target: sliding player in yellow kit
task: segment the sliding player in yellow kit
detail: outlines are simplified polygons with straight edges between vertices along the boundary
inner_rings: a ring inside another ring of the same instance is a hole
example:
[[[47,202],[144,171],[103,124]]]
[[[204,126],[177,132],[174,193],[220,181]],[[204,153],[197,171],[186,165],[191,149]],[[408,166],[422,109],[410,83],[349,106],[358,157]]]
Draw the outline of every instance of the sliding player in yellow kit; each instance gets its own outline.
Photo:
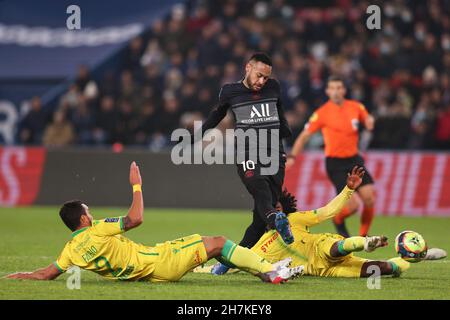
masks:
[[[347,183],[342,192],[324,207],[310,211],[297,211],[295,197],[285,191],[280,199],[279,209],[286,213],[296,242],[288,246],[281,241],[277,232],[273,230],[266,232],[252,249],[257,254],[269,261],[275,261],[288,256],[293,258],[292,266],[304,265],[305,269],[304,275],[310,275],[328,277],[367,277],[373,274],[373,270],[368,267],[378,265],[381,275],[390,275],[399,276],[403,271],[408,270],[410,263],[398,257],[385,261],[375,261],[361,258],[353,255],[353,252],[364,250],[370,252],[387,245],[387,238],[383,236],[362,237],[358,236],[345,238],[337,234],[324,233],[318,234],[310,233],[309,228],[333,217],[340,212],[361,183],[364,172],[364,168],[355,166],[347,178]]]
[[[295,241],[289,245],[284,244],[276,230],[267,231],[251,249],[255,253],[269,261],[276,261],[288,257],[293,257],[292,266],[305,266],[304,275],[308,275],[328,277],[367,277],[373,274],[373,270],[368,268],[372,266],[379,266],[380,275],[391,275],[398,276],[410,267],[408,262],[398,257],[385,261],[374,261],[354,256],[353,252],[364,250],[370,252],[387,245],[387,237],[381,236],[363,237],[359,236],[346,238],[337,234],[325,233],[315,234],[310,232],[309,228],[335,216],[339,213],[352,196],[353,193],[361,183],[365,168],[355,166],[347,178],[347,183],[342,192],[324,207],[315,210],[298,212],[296,206],[296,199],[285,190],[279,200],[276,209],[281,210],[288,215],[288,219]],[[201,273],[210,273],[211,266],[195,268],[194,272]]]
[[[249,249],[241,247],[222,236],[210,237],[203,237],[197,234],[158,244],[154,248],[133,242],[120,234],[138,226],[143,222],[143,212],[142,181],[138,167],[134,161],[130,168],[130,183],[133,189],[133,201],[127,216],[94,220],[87,206],[79,200],[66,202],[60,210],[60,216],[67,227],[73,231],[72,240],[67,243],[58,259],[47,267],[31,272],[22,272],[9,275],[7,278],[18,279],[51,280],[56,278],[71,266],[77,266],[83,269],[92,271],[108,279],[150,281],[154,282],[165,281],[177,281],[193,268],[213,258],[230,263],[257,276],[263,281],[277,284],[288,280],[302,273],[304,267],[287,268],[292,259],[288,258],[273,264],[268,262]]]

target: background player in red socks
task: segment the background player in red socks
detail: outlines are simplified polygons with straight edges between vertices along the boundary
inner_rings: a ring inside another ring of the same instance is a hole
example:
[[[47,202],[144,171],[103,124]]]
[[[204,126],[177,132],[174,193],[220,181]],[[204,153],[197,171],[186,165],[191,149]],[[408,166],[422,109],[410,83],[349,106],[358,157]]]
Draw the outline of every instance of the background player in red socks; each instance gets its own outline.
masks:
[[[374,124],[374,119],[360,102],[345,99],[346,90],[343,79],[333,76],[328,79],[326,91],[329,100],[314,112],[304,129],[296,140],[287,161],[287,167],[293,166],[296,157],[301,151],[313,133],[322,130],[325,145],[326,169],[328,176],[335,187],[338,194],[345,185],[347,174],[355,166],[364,167],[365,173],[362,183],[348,203],[337,216],[332,219],[339,234],[345,237],[350,236],[345,225],[345,218],[355,213],[359,208],[358,195],[363,203],[363,211],[361,217],[360,236],[367,236],[374,216],[375,191],[372,177],[364,166],[364,161],[358,151],[358,131],[360,122],[368,130],[373,130]]]

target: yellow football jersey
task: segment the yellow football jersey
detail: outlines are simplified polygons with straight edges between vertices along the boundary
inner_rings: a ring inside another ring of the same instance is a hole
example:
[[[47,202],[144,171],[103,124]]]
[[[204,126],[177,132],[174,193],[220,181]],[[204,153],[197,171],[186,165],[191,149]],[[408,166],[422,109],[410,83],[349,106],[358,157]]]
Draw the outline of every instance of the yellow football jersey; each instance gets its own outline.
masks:
[[[305,265],[305,274],[322,275],[323,269],[327,269],[335,263],[328,253],[333,243],[342,239],[339,235],[325,233],[317,234],[311,234],[309,228],[325,220],[330,218],[340,211],[345,204],[352,195],[354,191],[346,187],[338,195],[324,207],[315,210],[296,212],[289,214],[288,218],[295,241],[291,245],[286,245],[276,230],[271,230],[265,233],[255,245],[251,249],[262,257],[273,263],[288,257],[293,259],[292,266]]]
[[[305,211],[303,212],[299,212],[291,213],[288,218],[295,241],[290,245],[286,245],[276,230],[270,230],[263,235],[258,242],[252,249],[254,252],[272,262],[278,261],[287,257],[291,257],[293,260],[293,265],[306,265],[314,254],[314,242],[322,235],[309,233],[309,227],[318,223],[315,211]]]
[[[123,217],[117,217],[93,221],[92,226],[81,229],[72,233],[72,240],[67,243],[59,257],[54,264],[61,272],[65,272],[70,266],[75,265],[83,269],[92,271],[108,279],[133,280],[141,279],[151,275],[154,270],[154,264],[152,259],[157,260],[159,253],[154,250],[154,248],[138,244],[121,235],[124,231],[123,224]]]

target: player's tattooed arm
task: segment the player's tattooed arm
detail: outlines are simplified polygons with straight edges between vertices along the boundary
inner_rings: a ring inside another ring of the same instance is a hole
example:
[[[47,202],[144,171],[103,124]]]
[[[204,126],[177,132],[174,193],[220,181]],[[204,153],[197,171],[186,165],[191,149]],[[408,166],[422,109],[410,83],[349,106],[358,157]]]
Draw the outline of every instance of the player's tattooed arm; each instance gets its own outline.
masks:
[[[140,223],[132,220],[129,216],[124,216],[122,222],[123,220],[123,227],[125,231],[127,231],[136,227],[140,225]]]

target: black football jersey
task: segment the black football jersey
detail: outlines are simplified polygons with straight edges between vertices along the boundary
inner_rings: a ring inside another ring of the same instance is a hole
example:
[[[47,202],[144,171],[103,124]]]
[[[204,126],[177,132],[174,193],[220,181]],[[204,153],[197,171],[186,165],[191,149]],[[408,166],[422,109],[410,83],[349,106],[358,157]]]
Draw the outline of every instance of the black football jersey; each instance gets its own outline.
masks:
[[[267,147],[271,149],[270,136],[270,131],[276,129],[278,141],[277,142],[278,152],[284,153],[281,139],[292,136],[291,131],[287,123],[281,103],[280,94],[280,84],[274,79],[269,79],[260,91],[254,91],[248,88],[240,81],[235,83],[225,84],[221,89],[219,95],[219,103],[217,107],[212,110],[208,118],[202,126],[202,133],[209,129],[214,128],[225,116],[229,109],[233,113],[235,121],[235,129],[241,129],[244,131],[251,129],[255,130],[259,140],[263,132],[268,138]],[[251,143],[247,143],[245,148],[248,152],[252,148],[257,148],[259,144]],[[271,154],[276,150],[266,150]]]

